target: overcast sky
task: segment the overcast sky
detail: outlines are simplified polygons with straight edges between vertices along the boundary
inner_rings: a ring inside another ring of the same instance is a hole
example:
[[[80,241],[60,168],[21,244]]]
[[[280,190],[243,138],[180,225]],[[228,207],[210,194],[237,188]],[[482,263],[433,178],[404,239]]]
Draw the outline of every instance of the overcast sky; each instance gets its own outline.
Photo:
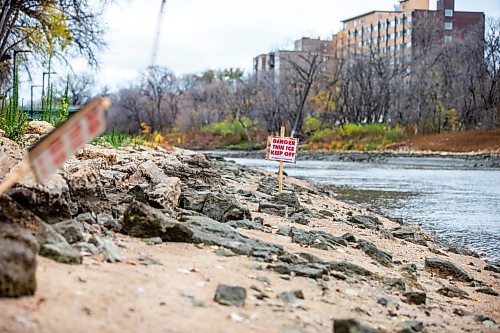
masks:
[[[280,48],[290,47],[292,41],[303,36],[329,38],[341,28],[341,20],[373,10],[392,10],[399,1],[395,0],[167,0],[165,10],[156,64],[170,68],[176,74],[199,73],[207,69],[218,69],[237,67],[250,71],[253,57]],[[105,18],[109,31],[107,35],[108,49],[101,56],[101,70],[97,75],[100,86],[106,85],[113,91],[118,88],[128,86],[133,79],[150,64],[153,42],[161,0],[118,0],[107,11]],[[456,0],[456,10],[465,11],[484,11],[487,16],[500,17],[500,0]],[[436,0],[431,0],[431,8],[435,9]],[[75,70],[81,70],[81,66],[75,65]],[[57,70],[59,76],[65,69]]]

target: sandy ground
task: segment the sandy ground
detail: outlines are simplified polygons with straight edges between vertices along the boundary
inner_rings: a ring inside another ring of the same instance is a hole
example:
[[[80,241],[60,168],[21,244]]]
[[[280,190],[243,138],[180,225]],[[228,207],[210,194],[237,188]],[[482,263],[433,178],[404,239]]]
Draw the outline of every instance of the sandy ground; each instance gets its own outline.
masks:
[[[410,319],[422,320],[428,332],[497,332],[498,327],[490,328],[474,320],[473,315],[481,314],[500,322],[499,297],[476,293],[468,284],[432,276],[423,269],[425,257],[441,257],[457,263],[475,277],[500,291],[499,276],[483,270],[485,263],[477,258],[449,254],[445,257],[429,252],[428,248],[400,240],[384,239],[375,231],[358,229],[330,219],[312,219],[310,226],[297,226],[306,229],[323,230],[339,236],[347,232],[371,241],[403,263],[415,263],[419,269],[418,289],[427,292],[427,304],[418,306],[402,302],[402,292],[390,290],[380,281],[387,277],[401,277],[400,269],[380,266],[358,249],[350,247],[340,247],[333,251],[305,248],[290,242],[290,237],[273,234],[277,226],[289,223],[286,219],[258,213],[256,204],[248,204],[253,216],[262,216],[272,233],[257,231],[240,230],[243,234],[282,245],[292,253],[307,251],[325,260],[348,260],[379,274],[380,278],[375,280],[338,280],[332,277],[317,281],[308,278],[292,276],[289,281],[282,279],[279,274],[265,269],[266,264],[244,256],[222,257],[215,254],[216,247],[178,243],[165,243],[158,245],[147,245],[140,240],[120,235],[115,239],[125,260],[118,263],[105,263],[100,256],[85,257],[83,265],[75,266],[60,264],[39,256],[37,269],[38,287],[34,297],[0,300],[0,332],[332,332],[332,319],[353,318],[387,332],[393,332],[398,323]],[[219,283],[244,287],[248,291],[245,306],[240,308],[220,305],[213,300],[216,288]],[[326,196],[301,193],[300,197],[304,206],[319,209],[326,208],[343,216],[348,210],[360,213],[355,209]],[[301,289],[306,297],[300,304],[290,306],[276,298],[279,292]],[[471,299],[446,298],[435,291],[443,285],[454,285],[469,293]],[[161,263],[144,265],[139,259],[142,253]],[[254,289],[259,289],[270,297],[260,301]],[[233,184],[235,188],[255,187],[251,181],[247,184]],[[452,313],[457,309],[463,309],[467,314],[461,317]],[[384,296],[388,301],[387,308],[377,303]],[[383,219],[387,227],[395,227],[395,223]],[[312,200],[314,206],[303,203],[308,198]],[[287,178],[286,182],[300,182]]]

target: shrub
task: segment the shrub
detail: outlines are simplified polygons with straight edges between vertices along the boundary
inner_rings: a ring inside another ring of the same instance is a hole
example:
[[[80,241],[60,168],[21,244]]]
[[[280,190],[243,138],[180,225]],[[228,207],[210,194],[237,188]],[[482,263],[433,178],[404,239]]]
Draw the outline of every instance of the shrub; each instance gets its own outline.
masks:
[[[27,116],[19,106],[18,83],[18,76],[16,71],[14,79],[13,95],[10,97],[4,97],[1,109],[0,110],[0,128],[5,132],[5,136],[10,139],[21,145],[23,144],[23,140],[24,130],[27,124]]]

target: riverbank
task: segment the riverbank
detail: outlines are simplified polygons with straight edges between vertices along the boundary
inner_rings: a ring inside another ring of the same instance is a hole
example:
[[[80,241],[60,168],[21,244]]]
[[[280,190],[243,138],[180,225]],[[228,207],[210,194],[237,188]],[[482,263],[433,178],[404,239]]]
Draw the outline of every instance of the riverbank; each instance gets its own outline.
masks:
[[[390,159],[405,158],[428,158],[426,159],[440,158],[451,159],[458,162],[462,162],[462,167],[477,168],[500,168],[500,154],[488,152],[474,152],[464,153],[444,152],[422,151],[388,150],[372,152],[348,151],[334,152],[336,151],[304,151],[299,149],[297,161],[335,161],[360,162],[383,163]],[[200,150],[199,153],[206,153],[229,158],[246,158],[265,159],[265,150],[242,151],[228,150],[218,150],[212,151],[204,150]]]
[[[169,151],[159,148],[119,149],[87,146],[48,184],[41,187],[28,178],[0,199],[0,266],[12,269],[0,271],[1,292],[24,292],[25,298],[0,299],[0,332],[96,332],[149,331],[182,332],[202,331],[219,332],[355,332],[353,326],[368,326],[379,332],[495,332],[499,327],[500,313],[498,309],[499,269],[477,258],[440,249],[425,233],[339,201],[313,183],[288,177],[284,179],[284,193],[278,195],[276,176],[272,173],[251,169],[218,158],[175,148]],[[23,152],[1,137],[2,166],[12,166],[22,158]],[[36,271],[13,269],[18,265],[33,267],[33,253],[39,246]],[[13,250],[12,242],[16,243],[16,252],[23,260],[16,262],[6,260],[6,254]],[[36,273],[36,291],[26,287],[30,280],[29,272]],[[18,230],[21,226],[28,228],[36,240]]]

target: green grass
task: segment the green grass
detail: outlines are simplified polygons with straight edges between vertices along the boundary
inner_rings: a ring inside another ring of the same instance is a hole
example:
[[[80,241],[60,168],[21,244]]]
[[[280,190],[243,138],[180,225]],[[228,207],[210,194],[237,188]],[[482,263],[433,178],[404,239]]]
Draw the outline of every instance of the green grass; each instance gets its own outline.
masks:
[[[385,124],[360,124],[350,123],[338,128],[325,128],[314,132],[308,140],[309,148],[314,149],[347,150],[369,151],[383,149],[398,141],[402,140],[405,136],[405,130],[398,126],[392,127]]]
[[[135,140],[131,135],[123,133],[120,133],[114,129],[113,129],[111,133],[112,134],[103,134],[92,141],[91,144],[95,145],[99,145],[105,142],[110,144],[111,145],[115,148],[120,148],[128,145],[135,144]]]

